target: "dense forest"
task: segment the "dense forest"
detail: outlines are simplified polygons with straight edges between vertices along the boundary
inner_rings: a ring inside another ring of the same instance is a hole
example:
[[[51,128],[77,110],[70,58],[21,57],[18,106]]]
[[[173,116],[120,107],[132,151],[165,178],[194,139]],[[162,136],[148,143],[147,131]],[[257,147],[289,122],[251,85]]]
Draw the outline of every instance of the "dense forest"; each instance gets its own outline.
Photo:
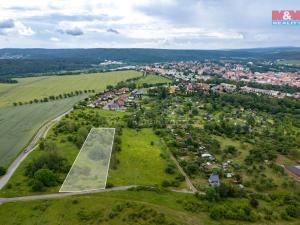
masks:
[[[212,60],[225,59],[241,59],[254,61],[285,59],[300,59],[300,48],[276,48],[254,49],[226,50],[179,50],[157,49],[103,49],[97,48],[99,49],[0,49],[0,76],[21,76],[42,73],[52,73],[64,71],[68,71],[85,70],[99,68],[99,63],[100,63],[107,59],[121,61],[127,64],[138,64],[188,60],[201,60],[208,59]]]

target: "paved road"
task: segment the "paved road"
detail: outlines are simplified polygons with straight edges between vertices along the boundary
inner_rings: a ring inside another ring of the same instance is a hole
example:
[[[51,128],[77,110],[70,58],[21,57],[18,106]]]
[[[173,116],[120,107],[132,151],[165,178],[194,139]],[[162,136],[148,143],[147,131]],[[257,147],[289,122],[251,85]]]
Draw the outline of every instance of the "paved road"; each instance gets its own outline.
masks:
[[[43,137],[45,138],[47,134],[49,129],[63,117],[67,114],[71,112],[74,109],[70,109],[70,110],[60,115],[47,123],[40,128],[37,133],[33,139],[26,148],[14,161],[9,167],[7,170],[6,174],[0,179],[0,190],[6,185],[8,181],[12,176],[15,171],[24,159],[37,147],[37,143],[43,134],[44,132],[44,136]]]
[[[69,196],[82,195],[96,193],[108,192],[117,191],[123,191],[127,190],[131,188],[138,187],[135,185],[129,185],[131,186],[126,186],[116,187],[105,189],[89,191],[79,192],[58,193],[40,195],[26,196],[19,197],[5,198],[0,198],[0,204],[9,202],[24,201],[36,200],[40,199],[57,198]]]

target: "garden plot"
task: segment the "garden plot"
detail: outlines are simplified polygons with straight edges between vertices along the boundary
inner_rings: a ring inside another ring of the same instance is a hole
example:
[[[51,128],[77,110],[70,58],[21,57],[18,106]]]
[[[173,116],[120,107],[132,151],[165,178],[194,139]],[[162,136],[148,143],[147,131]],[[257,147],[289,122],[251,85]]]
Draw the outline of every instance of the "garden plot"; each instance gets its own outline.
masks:
[[[104,189],[106,185],[107,178],[113,143],[114,136],[115,132],[115,128],[92,128],[84,143],[73,164],[59,192],[77,192]]]

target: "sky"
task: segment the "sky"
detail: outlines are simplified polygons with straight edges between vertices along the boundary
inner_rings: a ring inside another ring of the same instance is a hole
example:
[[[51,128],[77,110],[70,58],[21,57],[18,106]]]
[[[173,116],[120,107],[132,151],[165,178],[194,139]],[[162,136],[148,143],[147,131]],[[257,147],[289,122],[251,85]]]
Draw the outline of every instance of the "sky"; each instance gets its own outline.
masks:
[[[227,49],[285,46],[300,46],[300,26],[272,26],[271,19],[272,10],[300,10],[300,0],[0,0],[0,48],[154,48],[177,49]]]

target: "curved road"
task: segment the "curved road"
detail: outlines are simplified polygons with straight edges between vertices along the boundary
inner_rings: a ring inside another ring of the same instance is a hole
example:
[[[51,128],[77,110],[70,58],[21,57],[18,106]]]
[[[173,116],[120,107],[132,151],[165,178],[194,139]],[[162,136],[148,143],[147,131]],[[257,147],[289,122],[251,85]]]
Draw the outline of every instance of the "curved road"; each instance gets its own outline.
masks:
[[[67,114],[71,112],[73,109],[73,108],[55,118],[44,125],[39,129],[37,133],[34,137],[33,139],[22,153],[20,154],[19,155],[9,167],[7,170],[6,174],[0,178],[0,190],[4,187],[12,176],[15,171],[24,159],[38,146],[37,143],[43,134],[44,132],[44,136],[43,137],[45,138],[47,134],[49,129],[63,117]]]

